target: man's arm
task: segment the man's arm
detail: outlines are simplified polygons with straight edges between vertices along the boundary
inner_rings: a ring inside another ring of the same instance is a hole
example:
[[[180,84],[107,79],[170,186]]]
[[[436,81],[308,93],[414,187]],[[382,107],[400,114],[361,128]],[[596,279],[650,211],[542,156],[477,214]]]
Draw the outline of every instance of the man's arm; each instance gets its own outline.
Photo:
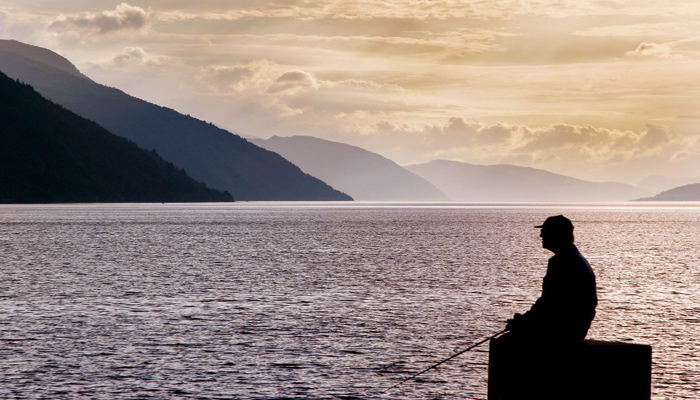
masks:
[[[552,314],[554,303],[557,297],[555,293],[558,287],[562,285],[561,278],[558,273],[559,271],[553,257],[548,262],[547,272],[543,280],[542,289],[542,293],[540,297],[525,314],[516,313],[513,318],[508,320],[506,328],[513,332],[531,331],[545,324],[548,316]]]

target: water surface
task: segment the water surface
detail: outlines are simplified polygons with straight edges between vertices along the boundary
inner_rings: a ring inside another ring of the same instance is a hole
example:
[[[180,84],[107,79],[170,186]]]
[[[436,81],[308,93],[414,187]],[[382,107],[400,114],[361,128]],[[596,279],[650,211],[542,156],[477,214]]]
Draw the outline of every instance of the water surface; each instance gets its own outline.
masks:
[[[578,246],[597,272],[600,304],[589,338],[651,344],[654,350],[653,399],[694,399],[699,397],[700,276],[698,242],[700,235],[700,204],[640,204],[584,205],[566,204],[478,205],[325,203],[240,203],[232,204],[0,206],[0,398],[174,398],[317,399],[350,398],[433,399],[486,399],[488,345],[480,347],[419,378],[383,395],[382,390],[459,349],[501,330],[512,313],[526,311],[538,296],[548,257],[533,226],[551,215],[563,213],[574,221]]]

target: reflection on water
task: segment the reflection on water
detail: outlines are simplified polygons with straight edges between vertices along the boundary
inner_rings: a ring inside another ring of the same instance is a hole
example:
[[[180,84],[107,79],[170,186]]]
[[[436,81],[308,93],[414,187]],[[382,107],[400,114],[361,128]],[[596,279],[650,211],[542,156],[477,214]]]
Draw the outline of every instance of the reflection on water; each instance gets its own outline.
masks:
[[[700,332],[700,277],[697,244],[700,233],[700,206],[677,207],[612,205],[514,205],[506,206],[241,203],[222,205],[126,205],[0,206],[0,270],[0,397],[37,398],[305,398],[486,399],[487,344],[384,395],[382,390],[459,349],[500,330],[514,312],[526,310],[538,296],[549,253],[541,248],[535,225],[551,214],[563,213],[574,220],[578,245],[598,274],[600,305],[589,337],[604,340],[627,340],[654,346],[653,399],[698,398],[700,351],[696,338]]]

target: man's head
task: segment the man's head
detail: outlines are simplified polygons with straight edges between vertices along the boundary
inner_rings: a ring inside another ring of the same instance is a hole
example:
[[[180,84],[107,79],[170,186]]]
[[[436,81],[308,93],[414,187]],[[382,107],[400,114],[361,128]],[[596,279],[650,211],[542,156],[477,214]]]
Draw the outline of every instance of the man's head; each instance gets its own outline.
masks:
[[[543,224],[535,227],[541,229],[540,237],[542,238],[543,247],[547,249],[555,252],[563,246],[574,243],[573,225],[570,220],[562,215],[548,217]]]

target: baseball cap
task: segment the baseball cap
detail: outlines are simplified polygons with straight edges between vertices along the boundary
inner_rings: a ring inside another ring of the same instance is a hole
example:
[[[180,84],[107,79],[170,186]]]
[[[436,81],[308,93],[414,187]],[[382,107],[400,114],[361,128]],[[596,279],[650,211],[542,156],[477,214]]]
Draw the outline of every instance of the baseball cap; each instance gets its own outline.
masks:
[[[548,217],[542,225],[535,226],[535,228],[546,228],[551,231],[568,232],[573,232],[574,228],[572,222],[567,218],[562,215]]]

